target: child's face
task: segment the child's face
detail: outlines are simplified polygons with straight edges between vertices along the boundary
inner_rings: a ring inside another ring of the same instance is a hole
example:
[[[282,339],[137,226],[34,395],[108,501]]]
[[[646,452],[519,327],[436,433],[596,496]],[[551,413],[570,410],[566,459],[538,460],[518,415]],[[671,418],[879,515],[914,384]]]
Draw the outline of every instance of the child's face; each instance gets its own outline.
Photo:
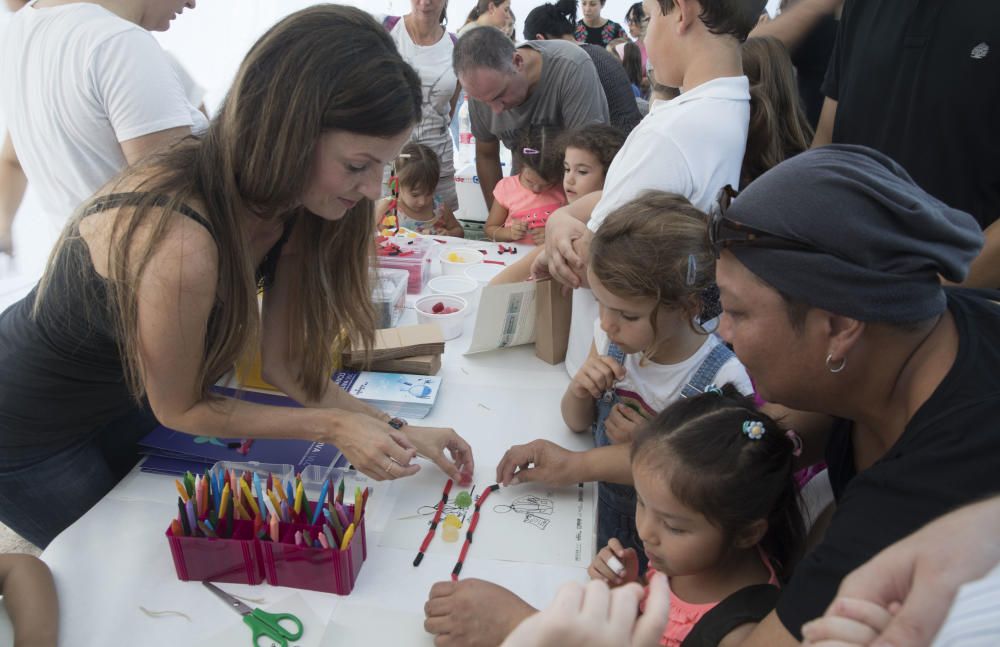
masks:
[[[647,351],[649,359],[657,361],[662,352],[676,346],[677,337],[688,332],[691,326],[691,315],[682,308],[662,305],[654,298],[623,298],[609,291],[588,266],[587,276],[590,287],[599,306],[599,319],[601,327],[611,340],[627,354]],[[652,325],[651,317],[656,308],[656,328]]]
[[[520,183],[523,187],[531,191],[536,194],[542,193],[552,187],[554,183],[545,180],[534,170],[525,166],[521,170],[518,175]]]
[[[579,197],[603,188],[605,176],[603,167],[595,155],[589,151],[573,147],[568,147],[565,152],[563,186],[568,202],[572,203]]]
[[[399,198],[403,205],[409,210],[415,212],[419,212],[424,210],[433,204],[433,193],[422,188],[404,185],[400,185],[399,192]]]
[[[657,306],[656,298],[625,298],[617,296],[605,288],[592,270],[588,268],[587,277],[594,296],[599,305],[599,319],[601,328],[616,345],[627,354],[643,351],[652,347],[655,339],[655,332],[650,320],[651,313]]]
[[[651,567],[670,576],[682,576],[699,574],[713,569],[723,562],[728,549],[723,531],[711,523],[700,513],[685,506],[674,496],[665,477],[671,470],[655,470],[644,465],[640,456],[638,461],[633,463],[633,474],[636,493],[636,523],[638,534]]]
[[[664,14],[658,0],[644,0],[643,7],[648,19],[644,41],[649,61],[656,75],[657,82],[670,87],[680,87],[683,79],[683,74],[676,71],[679,55],[675,50],[676,32],[678,28],[677,19],[679,12],[675,6],[668,14]]]

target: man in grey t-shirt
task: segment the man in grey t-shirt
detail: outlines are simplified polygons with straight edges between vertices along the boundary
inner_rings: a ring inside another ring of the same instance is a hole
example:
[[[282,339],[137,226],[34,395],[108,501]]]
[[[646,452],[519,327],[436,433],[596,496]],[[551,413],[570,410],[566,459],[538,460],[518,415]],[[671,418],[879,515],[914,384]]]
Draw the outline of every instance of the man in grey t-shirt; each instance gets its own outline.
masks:
[[[595,68],[589,56],[574,44],[561,41],[536,41],[524,43],[517,47],[498,29],[484,27],[469,32],[461,37],[455,47],[453,57],[455,71],[469,99],[472,133],[476,139],[476,164],[481,188],[488,207],[493,203],[493,189],[502,176],[499,157],[499,143],[513,149],[523,130],[532,125],[570,129],[593,123],[609,123],[608,104]]]

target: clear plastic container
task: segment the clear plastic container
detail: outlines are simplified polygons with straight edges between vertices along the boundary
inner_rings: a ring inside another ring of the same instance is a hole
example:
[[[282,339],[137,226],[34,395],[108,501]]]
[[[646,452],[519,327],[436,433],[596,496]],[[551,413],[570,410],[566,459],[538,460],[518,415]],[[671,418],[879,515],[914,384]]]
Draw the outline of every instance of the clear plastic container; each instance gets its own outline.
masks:
[[[392,236],[379,241],[377,251],[379,268],[389,268],[406,270],[408,272],[407,293],[412,294],[420,294],[430,276],[430,246],[437,245],[432,240],[418,237],[414,238],[403,236]]]
[[[372,278],[372,301],[376,311],[376,324],[378,328],[390,328],[396,326],[405,309],[405,301],[410,274],[408,270],[382,267],[377,269]]]

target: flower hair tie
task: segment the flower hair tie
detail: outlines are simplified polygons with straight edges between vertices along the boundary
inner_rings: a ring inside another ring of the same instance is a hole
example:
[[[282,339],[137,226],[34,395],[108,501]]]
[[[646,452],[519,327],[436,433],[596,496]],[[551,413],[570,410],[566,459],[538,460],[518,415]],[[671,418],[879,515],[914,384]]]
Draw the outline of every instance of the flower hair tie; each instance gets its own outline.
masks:
[[[765,435],[765,428],[762,422],[755,420],[746,420],[742,426],[742,432],[749,438],[754,441],[759,440]]]
[[[714,384],[705,387],[703,394],[704,393],[710,393],[722,396],[723,392],[721,388]]]

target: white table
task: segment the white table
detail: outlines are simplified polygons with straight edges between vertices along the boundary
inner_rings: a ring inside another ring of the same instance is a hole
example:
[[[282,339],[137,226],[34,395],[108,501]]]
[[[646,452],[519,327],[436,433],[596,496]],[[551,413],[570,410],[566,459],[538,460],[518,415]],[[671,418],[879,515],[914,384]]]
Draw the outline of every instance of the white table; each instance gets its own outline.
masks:
[[[177,580],[163,531],[176,511],[173,478],[142,473],[137,467],[105,498],[50,544],[41,556],[54,574],[60,601],[60,645],[78,647],[89,645],[194,645],[239,620],[198,583]],[[532,345],[463,357],[475,319],[470,315],[462,338],[447,343],[440,374],[444,380],[438,403],[421,424],[453,427],[473,445],[478,483],[485,473],[490,480],[500,457],[509,446],[545,437],[570,448],[581,449],[591,445],[589,434],[575,435],[561,421],[559,402],[568,382],[563,365],[551,366],[535,358]],[[368,530],[368,557],[352,594],[348,597],[269,586],[222,585],[226,590],[251,597],[265,597],[271,604],[297,591],[318,618],[376,638],[367,643],[374,646],[392,641],[396,644],[431,645],[431,637],[422,631],[423,606],[432,583],[449,578],[454,558],[428,553],[419,569],[411,566],[420,538],[415,538],[413,549],[403,550],[379,547],[377,533]],[[495,561],[478,558],[472,548],[461,577],[478,577],[502,584],[536,606],[546,604],[564,581],[587,579],[584,568]],[[387,500],[395,487],[426,488],[432,500],[440,496],[443,475],[428,463],[415,477],[391,483],[388,490],[378,490],[372,500]],[[150,618],[139,607],[157,611],[173,610],[185,613],[192,621],[177,617]],[[241,645],[250,639],[245,626],[236,632]],[[508,262],[524,257],[498,256],[491,252],[490,257]],[[413,323],[414,313],[408,309],[402,323]],[[375,634],[370,633],[373,623],[380,624]]]

